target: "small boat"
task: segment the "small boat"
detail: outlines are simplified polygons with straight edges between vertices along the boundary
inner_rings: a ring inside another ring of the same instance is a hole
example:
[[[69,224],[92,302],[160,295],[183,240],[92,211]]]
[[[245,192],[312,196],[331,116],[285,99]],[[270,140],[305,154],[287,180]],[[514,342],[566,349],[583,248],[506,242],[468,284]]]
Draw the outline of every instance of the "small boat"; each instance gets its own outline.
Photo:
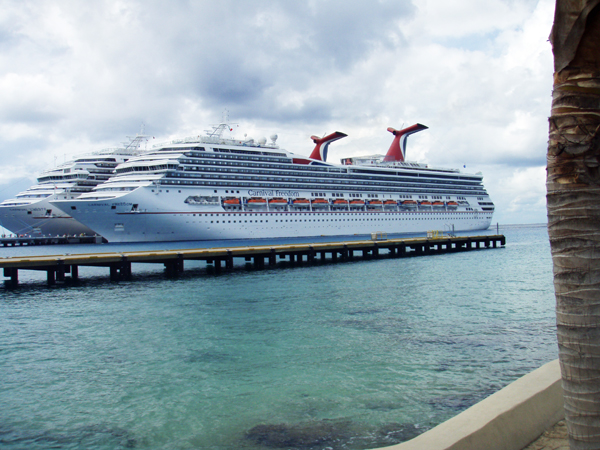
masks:
[[[427,210],[431,210],[432,206],[431,202],[429,201],[422,201],[421,203],[420,201],[419,208],[422,209]]]
[[[416,210],[418,206],[417,202],[414,200],[405,200],[401,202],[401,209],[405,210],[412,211]]]
[[[364,208],[365,203],[364,200],[356,199],[354,199],[349,202],[350,209],[360,209]]]
[[[347,210],[348,208],[348,200],[342,198],[338,198],[333,200],[332,204],[332,208],[336,210]]]
[[[445,205],[443,201],[434,201],[432,204],[432,206],[434,210],[445,210]]]
[[[295,205],[306,205],[310,204],[310,201],[308,199],[304,198],[297,198],[293,200],[292,199],[292,204]]]
[[[329,205],[329,201],[323,198],[316,198],[311,201],[311,203],[313,208],[327,208]]]
[[[451,201],[447,202],[447,208],[450,210],[456,210],[458,207],[458,203],[454,201]]]
[[[268,200],[269,205],[285,205],[288,203],[286,199],[282,198],[272,198]]]
[[[267,200],[265,198],[259,197],[252,197],[247,200],[247,204],[250,205],[265,205],[267,204]]]
[[[228,197],[223,200],[223,204],[225,205],[234,206],[240,205],[240,199],[235,197]]]
[[[383,202],[380,200],[368,200],[367,203],[367,210],[381,210],[383,207]]]
[[[398,205],[397,201],[392,199],[388,199],[383,202],[383,206],[384,210],[390,211],[394,211],[397,210]]]

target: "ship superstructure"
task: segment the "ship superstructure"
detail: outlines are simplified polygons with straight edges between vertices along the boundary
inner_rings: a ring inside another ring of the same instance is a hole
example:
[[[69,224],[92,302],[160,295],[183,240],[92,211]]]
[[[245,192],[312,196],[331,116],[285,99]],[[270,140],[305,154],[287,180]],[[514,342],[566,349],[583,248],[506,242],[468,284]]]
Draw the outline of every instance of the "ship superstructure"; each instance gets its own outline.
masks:
[[[418,124],[403,130],[388,129],[394,134],[394,140],[386,155],[344,158],[340,165],[326,162],[327,147],[330,143],[347,135],[337,132],[323,138],[312,137],[316,146],[309,158],[282,150],[276,143],[277,136],[257,141],[226,139],[222,135],[231,128],[224,122],[203,136],[173,141],[158,146],[119,165],[109,180],[77,198],[52,203],[112,242],[170,241],[365,234],[377,231],[392,233],[410,233],[449,229],[457,231],[487,229],[491,223],[494,207],[483,185],[481,174],[467,174],[455,169],[434,168],[429,165],[406,161],[406,136],[428,127]]]
[[[128,141],[124,147],[106,149],[79,156],[72,160],[42,172],[37,179],[37,183],[26,190],[17,194],[14,198],[5,200],[0,203],[0,226],[18,235],[48,236],[63,235],[92,235],[96,233],[88,227],[78,222],[71,216],[50,203],[52,201],[73,199],[84,193],[89,192],[98,185],[110,179],[118,165],[141,153],[141,144],[147,136],[138,135]]]

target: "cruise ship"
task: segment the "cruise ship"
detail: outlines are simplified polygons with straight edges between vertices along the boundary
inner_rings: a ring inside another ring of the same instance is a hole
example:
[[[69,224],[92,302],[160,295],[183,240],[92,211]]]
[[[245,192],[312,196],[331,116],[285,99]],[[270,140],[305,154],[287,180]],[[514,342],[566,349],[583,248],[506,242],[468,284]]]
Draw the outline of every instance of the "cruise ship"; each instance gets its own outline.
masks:
[[[51,202],[111,242],[178,241],[321,236],[367,235],[376,231],[390,234],[425,232],[429,230],[466,231],[487,229],[491,223],[494,205],[484,187],[481,174],[466,174],[457,169],[438,168],[406,160],[407,137],[428,127],[418,124],[399,130],[387,128],[394,136],[387,154],[345,158],[338,164],[327,162],[329,144],[347,135],[338,131],[322,138],[312,136],[315,146],[309,157],[293,154],[278,147],[276,135],[258,140],[224,137],[233,129],[226,123],[221,123],[200,136],[173,141],[155,146],[147,152],[119,165],[109,180],[75,199],[55,200]]]
[[[41,173],[37,179],[37,183],[26,190],[17,194],[15,198],[7,199],[0,203],[0,226],[17,235],[45,236],[84,235],[96,235],[94,231],[57,207],[50,201],[73,199],[82,194],[90,191],[96,186],[108,180],[114,173],[116,166],[141,153],[140,146],[146,135],[137,135],[121,148],[106,149],[77,157],[72,160]]]

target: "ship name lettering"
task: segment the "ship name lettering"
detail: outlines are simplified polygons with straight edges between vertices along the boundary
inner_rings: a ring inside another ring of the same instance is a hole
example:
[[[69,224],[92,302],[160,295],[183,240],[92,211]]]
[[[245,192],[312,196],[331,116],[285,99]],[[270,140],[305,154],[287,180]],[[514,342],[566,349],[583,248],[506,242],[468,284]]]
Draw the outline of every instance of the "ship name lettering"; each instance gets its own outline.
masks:
[[[248,193],[249,196],[255,196],[274,197],[272,196],[279,197],[299,197],[299,191],[291,191],[275,190],[277,191],[271,190],[249,190]]]
[[[286,196],[291,197],[297,197],[299,196],[299,192],[297,191],[276,191],[275,194],[276,196],[280,196],[282,197]]]
[[[271,190],[249,190],[248,193],[248,195],[253,196],[273,196],[273,191]]]

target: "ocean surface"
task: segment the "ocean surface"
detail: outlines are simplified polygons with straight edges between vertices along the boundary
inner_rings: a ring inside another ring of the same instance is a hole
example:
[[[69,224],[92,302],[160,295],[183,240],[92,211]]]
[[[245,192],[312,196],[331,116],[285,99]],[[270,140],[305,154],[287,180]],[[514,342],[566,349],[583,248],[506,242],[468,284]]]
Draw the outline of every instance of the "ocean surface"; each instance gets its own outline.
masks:
[[[398,259],[373,259],[339,263],[293,264],[284,262],[261,271],[239,263],[233,271],[216,274],[203,263],[186,263],[184,273],[177,279],[165,279],[162,265],[133,265],[133,281],[110,282],[107,268],[80,268],[80,281],[48,287],[43,273],[20,271],[20,286],[13,290],[0,284],[0,450],[9,449],[280,449],[367,449],[391,445],[413,437],[441,423],[518,378],[557,357],[551,261],[546,226],[500,226],[507,240],[505,248]],[[0,257],[24,254],[56,254],[158,248],[242,245],[238,242],[184,243],[0,248]],[[496,234],[496,227],[484,233]]]

